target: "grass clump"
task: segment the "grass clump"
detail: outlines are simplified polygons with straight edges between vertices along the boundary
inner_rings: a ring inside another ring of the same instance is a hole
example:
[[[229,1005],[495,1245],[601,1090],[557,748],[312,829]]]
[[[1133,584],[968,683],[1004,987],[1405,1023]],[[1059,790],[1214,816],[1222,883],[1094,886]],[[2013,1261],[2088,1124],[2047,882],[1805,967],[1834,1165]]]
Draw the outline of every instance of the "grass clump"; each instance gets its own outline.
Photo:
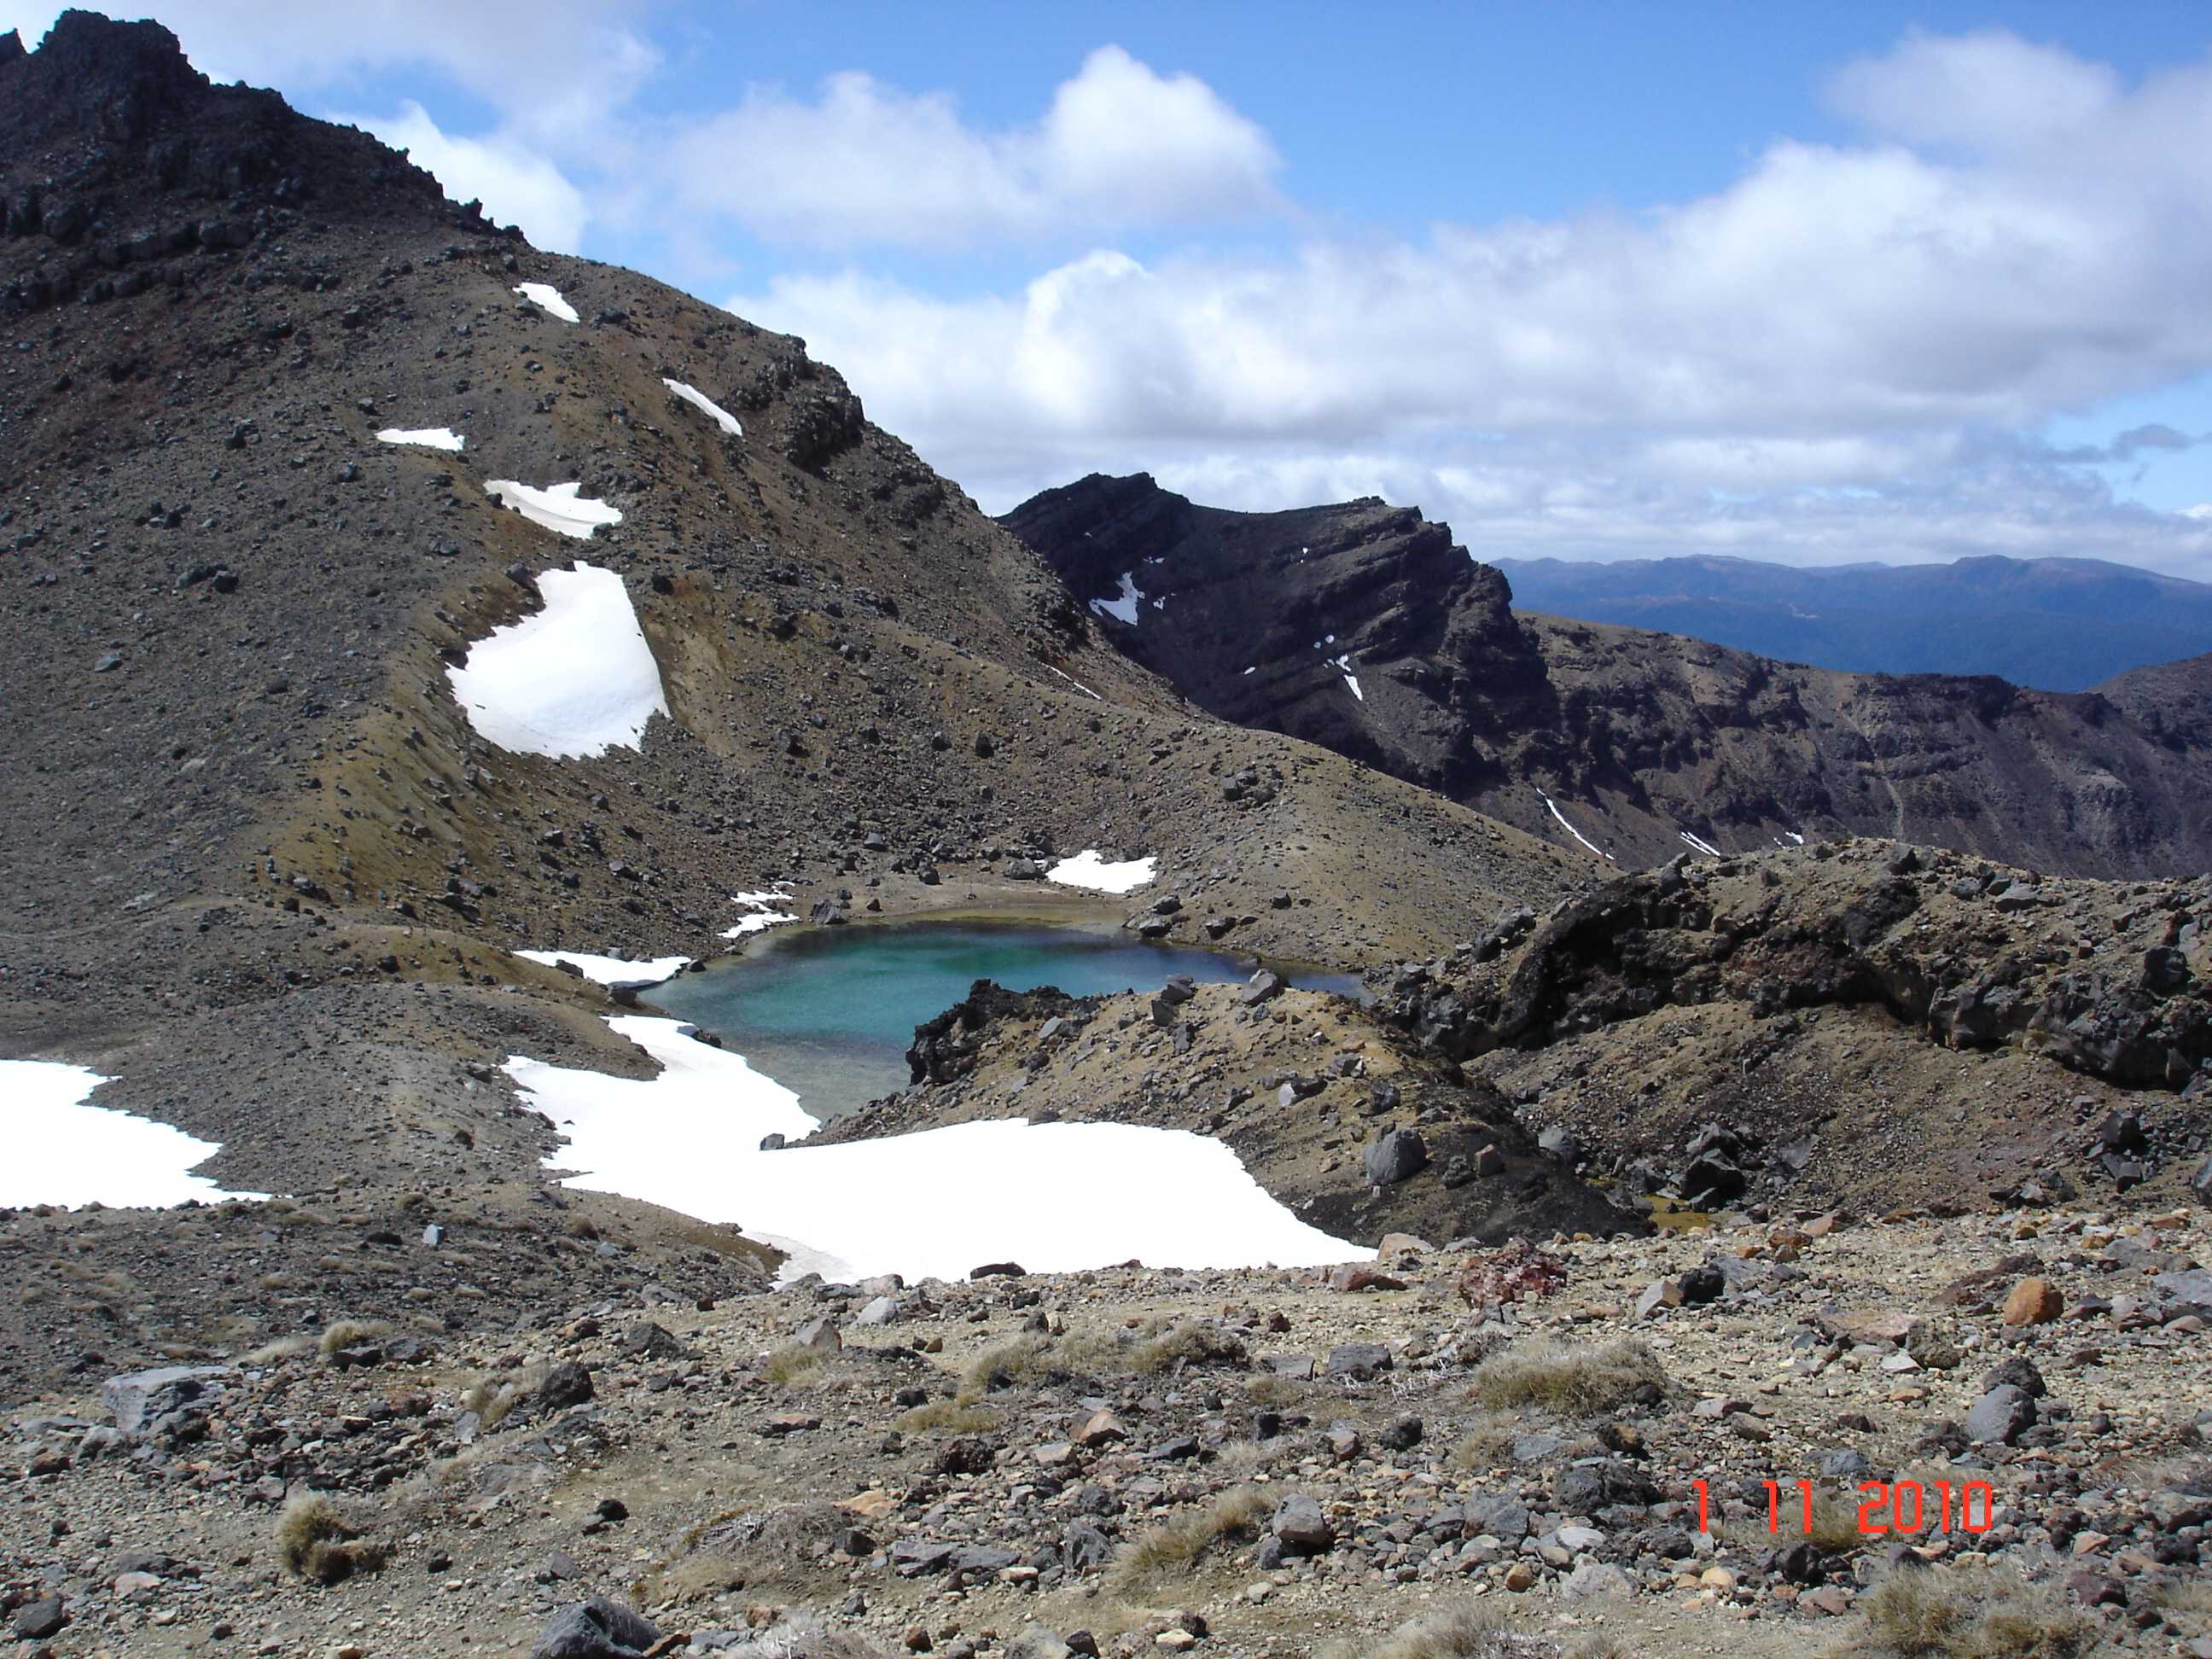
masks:
[[[1425,1613],[1395,1628],[1377,1646],[1339,1643],[1323,1650],[1321,1659],[1555,1659],[1562,1652],[1558,1644],[1541,1637],[1513,1633],[1502,1610],[1474,1603]]]
[[[1470,1376],[1471,1394],[1479,1403],[1496,1411],[1534,1406],[1562,1414],[1587,1415],[1616,1409],[1645,1386],[1664,1389],[1668,1380],[1655,1353],[1640,1340],[1625,1339],[1601,1345],[1574,1346],[1550,1340],[1521,1341],[1483,1361]]]
[[[2089,1652],[2099,1638],[2096,1626],[2047,1589],[2030,1587],[2008,1575],[1932,1567],[1902,1567],[1891,1571],[1859,1603],[1863,1631],[1846,1650],[1872,1659],[2075,1659]]]
[[[349,1319],[341,1319],[334,1322],[325,1329],[316,1345],[319,1352],[327,1355],[343,1348],[352,1347],[387,1334],[391,1327],[382,1322],[368,1322]]]
[[[315,1352],[318,1345],[316,1339],[305,1334],[298,1334],[273,1340],[253,1349],[243,1356],[242,1363],[249,1366],[264,1366]]]
[[[763,1374],[768,1381],[783,1386],[798,1386],[815,1380],[824,1368],[825,1361],[820,1350],[796,1344],[789,1344],[771,1352],[763,1362]]]
[[[380,1571],[386,1559],[383,1547],[361,1539],[361,1529],[353,1524],[328,1497],[319,1493],[308,1493],[289,1500],[279,1513],[275,1534],[278,1560],[289,1575],[326,1587],[358,1574]]]
[[[1243,1342],[1223,1331],[1204,1323],[1181,1323],[1142,1339],[1128,1351],[1126,1360],[1127,1367],[1140,1374],[1158,1374],[1171,1370],[1181,1365],[1227,1364],[1241,1366],[1249,1361]]]
[[[1510,1463],[1513,1443],[1522,1429],[1518,1417],[1507,1412],[1483,1412],[1468,1421],[1462,1433],[1447,1455],[1447,1467],[1460,1473],[1483,1473]]]
[[[1220,1540],[1254,1536],[1273,1506],[1269,1495],[1255,1487],[1240,1486],[1219,1494],[1204,1507],[1158,1523],[1127,1541],[1116,1554],[1108,1572],[1111,1586],[1123,1593],[1136,1590],[1176,1573],[1191,1571],[1207,1551]]]
[[[895,1420],[894,1427],[904,1433],[975,1434],[984,1432],[997,1425],[997,1413],[963,1400],[939,1399],[910,1408]]]

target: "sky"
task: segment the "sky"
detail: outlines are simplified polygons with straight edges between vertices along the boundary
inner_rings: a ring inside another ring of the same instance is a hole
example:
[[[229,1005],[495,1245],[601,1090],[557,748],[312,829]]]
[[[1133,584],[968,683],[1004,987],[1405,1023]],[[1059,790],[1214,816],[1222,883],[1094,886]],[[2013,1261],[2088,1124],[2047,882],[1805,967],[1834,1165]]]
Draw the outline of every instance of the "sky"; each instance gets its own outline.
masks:
[[[1649,557],[1697,552],[1811,563],[2070,554],[2212,580],[2212,14],[2188,5],[1795,3],[1173,4],[623,3],[621,0],[362,0],[343,14],[266,0],[176,0],[161,14],[204,71],[277,87],[306,112],[368,127],[545,247],[633,266],[809,343],[885,425],[994,513],[1086,472],[1142,471],[1206,503],[1261,510],[1375,494],[1445,520],[1478,556]],[[16,10],[27,43],[53,15]]]

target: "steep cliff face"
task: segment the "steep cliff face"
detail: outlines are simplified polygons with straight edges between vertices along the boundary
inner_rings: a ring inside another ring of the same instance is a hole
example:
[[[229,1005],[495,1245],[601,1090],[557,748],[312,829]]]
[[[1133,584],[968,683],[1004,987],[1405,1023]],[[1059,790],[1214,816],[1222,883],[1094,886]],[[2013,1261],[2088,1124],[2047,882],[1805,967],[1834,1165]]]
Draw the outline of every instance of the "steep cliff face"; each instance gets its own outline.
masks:
[[[1723,854],[1853,830],[1942,845],[2047,869],[2104,875],[2189,873],[2212,863],[2212,767],[2201,691],[2212,678],[2212,658],[2142,671],[2087,694],[2029,692],[1990,678],[1851,675],[1785,664],[1680,636],[1515,613],[1506,579],[1453,544],[1449,528],[1373,499],[1271,514],[1237,514],[1195,505],[1140,476],[1088,478],[1032,499],[1003,521],[1053,565],[1119,648],[1220,717],[1307,738],[1461,800],[1600,862],[1646,864],[1711,847]]]

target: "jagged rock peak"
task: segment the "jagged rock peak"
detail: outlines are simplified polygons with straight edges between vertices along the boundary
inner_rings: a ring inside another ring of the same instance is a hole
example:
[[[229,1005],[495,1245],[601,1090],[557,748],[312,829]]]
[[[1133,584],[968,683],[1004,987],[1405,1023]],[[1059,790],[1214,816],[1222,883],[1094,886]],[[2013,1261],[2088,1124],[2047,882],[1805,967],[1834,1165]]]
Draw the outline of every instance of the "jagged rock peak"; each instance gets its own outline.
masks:
[[[66,247],[106,223],[118,232],[140,233],[170,204],[220,205],[237,213],[269,206],[308,207],[354,217],[460,220],[479,234],[485,228],[473,210],[455,210],[434,177],[368,134],[299,115],[274,91],[215,84],[191,65],[176,35],[156,21],[119,21],[88,10],[64,11],[33,52],[13,32],[0,41],[0,178],[7,187],[6,235],[40,235]]]

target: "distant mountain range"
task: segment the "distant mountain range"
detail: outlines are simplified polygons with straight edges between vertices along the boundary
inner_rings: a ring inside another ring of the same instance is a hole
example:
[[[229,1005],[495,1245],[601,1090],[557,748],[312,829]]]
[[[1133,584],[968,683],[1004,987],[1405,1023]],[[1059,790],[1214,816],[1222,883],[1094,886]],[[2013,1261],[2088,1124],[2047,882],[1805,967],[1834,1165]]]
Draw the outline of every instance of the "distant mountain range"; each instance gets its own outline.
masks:
[[[1680,634],[1784,660],[1858,672],[1994,675],[2021,685],[2048,690],[2085,690],[2129,670],[2212,651],[2212,586],[2106,562],[2069,558],[2025,560],[1995,556],[1965,558],[1954,563],[1895,567],[1873,563],[1807,569],[1729,557],[1690,556],[1611,562],[1495,559],[1511,583],[1516,610]]]
[[[1445,526],[1376,498],[1261,514],[1201,507],[1139,475],[1088,477],[1036,496],[1002,520],[1052,566],[1113,645],[1224,720],[1306,738],[1607,864],[1656,864],[1686,851],[1709,857],[1854,833],[1936,843],[2050,871],[2109,876],[2199,872],[2212,860],[2212,652],[2170,665],[2137,667],[2078,693],[2021,690],[1993,675],[1887,675],[1810,667],[1691,637],[1545,614],[1496,568],[1474,561]],[[1941,635],[1940,603],[1899,593],[1892,626]],[[2088,567],[2155,587],[2190,588],[2112,567]],[[2036,575],[2040,567],[1980,561]]]

